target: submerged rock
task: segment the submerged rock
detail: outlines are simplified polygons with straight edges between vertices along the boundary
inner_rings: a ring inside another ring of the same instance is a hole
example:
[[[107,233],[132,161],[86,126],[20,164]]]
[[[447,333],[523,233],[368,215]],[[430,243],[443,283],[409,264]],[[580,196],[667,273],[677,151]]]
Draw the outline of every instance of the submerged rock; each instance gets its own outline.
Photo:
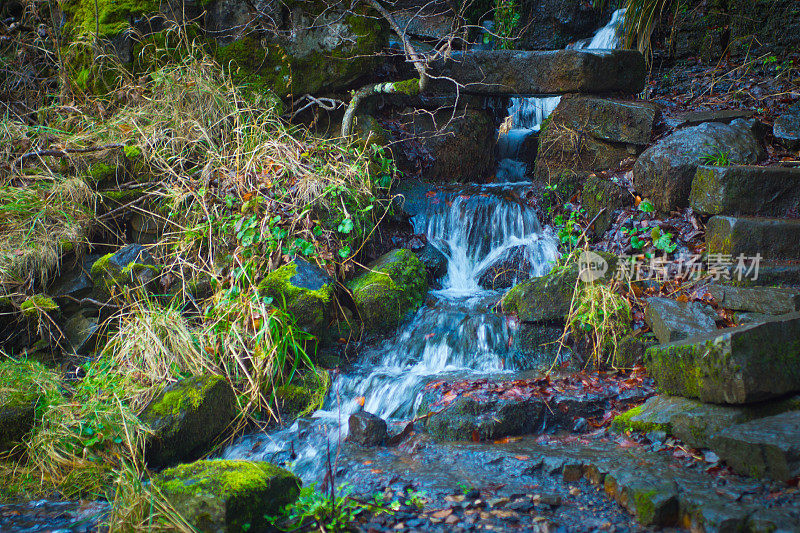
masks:
[[[429,286],[432,286],[447,273],[448,263],[447,257],[435,246],[428,242],[421,249],[415,252],[418,257],[422,262],[425,267],[428,282]]]
[[[113,253],[106,254],[95,262],[91,267],[90,274],[96,293],[100,299],[107,299],[120,290],[127,286],[133,288],[148,288],[155,280],[160,270],[151,254],[142,246],[137,244],[128,245]]]
[[[416,310],[423,302],[428,288],[426,272],[423,264],[412,251],[405,249],[397,249],[385,254],[369,265],[367,271],[360,274],[347,283],[347,288],[352,292],[354,301],[361,320],[366,330],[377,331],[395,327],[410,313]]]
[[[646,368],[664,393],[698,399],[705,402],[739,404],[761,401],[800,391],[800,312],[773,318],[765,322],[720,330],[672,343],[649,348],[646,353]]]
[[[741,254],[749,258],[755,257],[758,253],[762,260],[794,260],[800,257],[800,220],[795,219],[715,216],[706,223],[706,243],[708,253],[728,255],[732,256],[734,260]]]
[[[259,285],[259,289],[263,295],[271,297],[274,305],[282,309],[295,318],[299,327],[304,330],[318,336],[323,335],[327,328],[330,316],[330,311],[335,290],[335,281],[324,271],[320,268],[299,257],[295,257],[291,262],[272,271],[265,277]]]
[[[348,421],[349,433],[349,440],[368,447],[380,444],[386,439],[388,433],[387,424],[383,419],[371,413],[364,411],[351,414]]]
[[[661,343],[669,343],[718,329],[715,324],[716,314],[710,306],[695,302],[682,302],[672,299],[660,297],[646,298],[645,309],[645,320]]]
[[[478,283],[482,288],[493,290],[507,289],[514,285],[517,280],[527,279],[532,269],[532,265],[526,256],[526,246],[517,246],[509,249],[507,253],[486,269],[479,278]]]
[[[214,442],[234,420],[236,413],[236,398],[233,390],[224,377],[213,375],[186,378],[165,387],[163,391],[147,405],[139,417],[154,433],[148,437],[145,447],[146,461],[151,468],[165,467],[178,462],[196,459],[209,450]]]
[[[0,365],[0,452],[6,452],[21,443],[23,438],[31,431],[34,425],[37,407],[41,407],[41,403],[45,401],[45,393],[49,391],[55,393],[57,378],[55,374],[49,371],[40,363],[28,362],[4,361]]]
[[[738,473],[755,477],[765,477],[781,481],[788,481],[800,474],[800,409],[774,416],[751,421],[724,429],[712,439],[711,448]]]
[[[690,205],[695,212],[706,215],[733,215],[784,216],[800,206],[800,169],[781,167],[735,166],[716,167],[710,166],[699,166],[692,182],[690,198]]]
[[[724,157],[728,164],[737,164],[741,165],[757,163],[766,156],[759,131],[759,125],[756,121],[738,119],[729,124],[707,123],[680,130],[666,137],[644,151],[639,157],[634,167],[634,186],[641,196],[649,198],[658,210],[665,212],[678,208],[687,206],[693,179],[698,167],[704,163],[704,157]]]
[[[277,515],[284,506],[295,501],[300,493],[301,481],[290,472],[266,462],[227,460],[205,460],[166,469],[154,478],[153,483],[182,518],[199,532],[216,533],[220,532],[241,533],[273,530],[267,517]]]

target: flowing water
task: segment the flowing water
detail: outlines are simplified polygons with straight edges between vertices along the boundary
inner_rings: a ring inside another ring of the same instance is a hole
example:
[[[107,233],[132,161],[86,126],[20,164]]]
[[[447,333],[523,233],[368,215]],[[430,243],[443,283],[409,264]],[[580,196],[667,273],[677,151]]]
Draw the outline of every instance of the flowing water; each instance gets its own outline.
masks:
[[[325,461],[346,435],[348,415],[362,408],[390,421],[407,420],[415,416],[426,384],[434,379],[507,374],[514,371],[510,355],[513,325],[492,310],[502,293],[481,287],[481,276],[493,265],[506,260],[520,266],[516,281],[545,274],[558,256],[555,240],[548,229],[542,228],[533,210],[522,197],[531,184],[525,181],[525,164],[518,160],[520,144],[526,135],[535,130],[558,103],[558,97],[548,98],[513,98],[509,112],[514,117],[511,130],[500,139],[497,183],[438,189],[427,197],[426,209],[412,220],[416,232],[421,233],[448,258],[448,269],[440,290],[430,290],[426,303],[392,335],[363,349],[354,364],[333,379],[331,391],[323,407],[309,420],[298,420],[291,427],[268,434],[257,434],[243,438],[224,451],[224,457],[268,461],[286,466],[309,482],[320,480],[325,470]],[[605,27],[594,38],[607,43]]]

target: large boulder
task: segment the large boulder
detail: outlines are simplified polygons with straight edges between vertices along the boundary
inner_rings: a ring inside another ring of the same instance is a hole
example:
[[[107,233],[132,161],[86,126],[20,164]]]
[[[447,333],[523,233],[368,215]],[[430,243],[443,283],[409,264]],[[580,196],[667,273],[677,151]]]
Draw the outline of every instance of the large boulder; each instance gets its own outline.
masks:
[[[784,167],[732,166],[721,167],[699,166],[693,180],[690,195],[690,205],[696,213],[706,215],[731,215],[784,216],[800,207],[800,169]]]
[[[17,362],[11,360],[0,363],[0,452],[5,452],[20,444],[25,436],[30,432],[34,425],[37,408],[41,408],[47,394],[57,394],[57,376],[39,363],[33,362]]]
[[[584,95],[564,95],[551,119],[551,124],[555,123],[554,118],[558,119],[558,123],[570,129],[605,141],[645,146],[650,143],[654,125],[659,113],[658,107],[655,103],[633,100],[625,100]]]
[[[135,289],[146,289],[152,286],[160,271],[152,255],[141,245],[134,244],[125,246],[116,252],[104,255],[91,266],[90,275],[98,298],[107,299],[127,287]]]
[[[289,383],[275,387],[274,392],[281,419],[285,422],[291,421],[300,416],[306,416],[321,408],[330,388],[331,378],[327,371],[323,369],[317,368],[300,376],[296,374]]]
[[[704,403],[694,400],[675,396],[659,395],[651,398],[643,404],[633,408],[615,418],[612,427],[618,431],[631,430],[643,433],[661,431],[680,439],[693,448],[710,448],[713,437],[726,428],[756,419],[763,418],[789,411],[800,409],[800,396],[749,405],[735,406],[727,406]]]
[[[406,124],[405,131],[412,137],[401,144],[401,148],[407,154],[402,154],[399,160],[402,167],[412,173],[409,154],[413,152],[418,142],[430,157],[429,164],[423,167],[422,179],[429,182],[473,182],[483,180],[494,168],[494,152],[493,147],[497,137],[495,127],[491,117],[486,111],[466,109],[443,109],[433,113],[426,111],[406,109],[401,119]]]
[[[433,84],[436,90],[453,92],[456,88],[453,82],[443,78],[449,78],[461,84],[461,92],[490,95],[590,93],[595,94],[613,92],[638,93],[643,90],[645,79],[645,63],[641,52],[626,50],[601,51],[579,50],[533,51],[509,50],[486,50],[453,53],[449,57],[436,60],[430,64],[431,74],[438,78]]]
[[[259,462],[228,460],[205,460],[166,469],[154,478],[153,484],[179,515],[197,531],[212,533],[224,532],[241,533],[274,530],[267,518],[279,514],[283,507],[294,502],[299,497],[301,481],[292,473],[266,462]]]
[[[738,473],[755,477],[765,477],[781,481],[787,481],[800,475],[800,410],[795,410],[770,417],[758,419],[724,429],[712,439],[711,448]]]
[[[765,400],[800,391],[800,312],[773,318],[763,322],[713,332],[672,343],[649,348],[646,353],[646,367],[661,391],[667,394],[699,399],[704,402],[717,403],[740,404]]]
[[[715,320],[717,315],[710,306],[695,302],[682,302],[672,299],[660,297],[650,297],[645,301],[645,320],[661,343],[668,343],[688,338],[700,334],[716,330]]]
[[[397,249],[383,255],[369,265],[367,271],[360,274],[347,283],[347,287],[352,293],[355,305],[365,329],[375,331],[388,329],[396,326],[423,303],[428,287],[426,272],[423,264],[412,251],[405,249]]]
[[[729,124],[715,123],[705,123],[698,126],[682,129],[666,137],[643,152],[639,157],[634,167],[634,186],[641,195],[650,199],[658,210],[667,212],[673,209],[687,206],[692,182],[698,167],[704,163],[704,156],[712,157],[720,153],[725,154],[729,163],[742,165],[756,163],[765,157],[766,153],[761,140],[759,124],[755,121],[738,119]]]
[[[800,149],[800,102],[791,107],[789,111],[779,116],[775,121],[773,127],[773,134],[778,141],[788,148],[794,150]]]
[[[800,220],[795,219],[747,217],[714,216],[706,223],[706,246],[709,254],[731,255],[734,259],[742,254],[746,257],[755,257],[758,253],[762,260],[795,260],[800,258]]]
[[[138,418],[153,432],[148,436],[145,446],[145,458],[150,468],[159,468],[180,462],[196,459],[209,450],[218,437],[227,429],[236,416],[236,398],[233,390],[224,377],[215,375],[205,375],[186,378],[165,387],[145,408]]]
[[[299,327],[319,337],[326,332],[335,290],[335,281],[324,271],[320,268],[299,257],[295,257],[291,262],[272,271],[265,277],[259,285],[261,294],[272,298],[274,305],[282,309],[295,318]]]

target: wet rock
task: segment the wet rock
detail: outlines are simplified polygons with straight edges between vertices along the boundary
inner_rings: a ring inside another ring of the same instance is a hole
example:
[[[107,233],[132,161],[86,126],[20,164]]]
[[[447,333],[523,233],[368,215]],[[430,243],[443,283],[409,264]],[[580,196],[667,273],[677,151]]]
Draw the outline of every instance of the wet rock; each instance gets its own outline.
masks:
[[[518,48],[526,50],[555,50],[564,48],[568,43],[581,39],[591,37],[597,29],[607,21],[606,13],[587,4],[573,2],[569,0],[522,0],[519,8],[524,22]]]
[[[133,288],[149,288],[158,275],[159,270],[152,255],[143,246],[136,244],[126,246],[115,252],[104,255],[93,264],[90,270],[90,274],[98,299],[107,299],[127,286]]]
[[[74,298],[79,299],[89,296],[93,287],[90,271],[92,266],[101,256],[98,254],[90,254],[85,256],[82,260],[77,261],[69,268],[64,268],[60,274],[53,282],[49,291],[61,304],[61,297],[68,296]]]
[[[295,374],[290,383],[275,387],[275,398],[278,405],[281,418],[284,423],[293,420],[298,417],[308,415],[321,408],[325,398],[330,388],[331,380],[327,371],[318,367],[314,371],[308,372],[301,376]]]
[[[652,337],[641,338],[630,335],[626,335],[619,342],[617,347],[616,356],[614,363],[617,368],[632,368],[643,361],[646,349],[656,343]]]
[[[532,431],[539,422],[546,406],[541,400],[535,399],[518,401],[497,399],[482,401],[463,396],[457,399],[445,409],[433,413],[425,419],[424,426],[426,430],[436,441],[460,441],[497,439],[505,436],[526,434]]]
[[[494,95],[587,93],[594,94],[612,92],[638,93],[644,88],[645,74],[645,65],[643,57],[639,52],[626,50],[602,51],[572,50],[538,51],[500,50],[488,50],[453,53],[451,57],[434,61],[430,66],[432,75],[451,78],[463,85],[461,92]],[[442,79],[434,83],[435,90],[450,92],[455,90],[453,83]]]
[[[739,404],[765,400],[800,391],[800,346],[797,341],[800,336],[800,312],[778,317],[762,323],[720,330],[672,343],[649,348],[646,353],[646,368],[664,393],[698,399],[705,402]]]
[[[101,329],[98,313],[99,312],[84,308],[77,311],[66,319],[64,326],[64,334],[72,352],[77,355],[87,355],[95,350]]]
[[[548,370],[560,355],[565,359],[569,359],[572,352],[569,347],[561,346],[559,341],[564,332],[563,326],[544,323],[529,323],[521,322],[514,334],[514,342],[510,358],[516,368],[520,370]]]
[[[658,210],[665,212],[688,205],[692,181],[699,165],[703,164],[703,155],[712,155],[719,151],[725,153],[729,163],[742,165],[756,163],[765,157],[766,153],[763,146],[758,123],[753,120],[737,119],[730,124],[708,123],[680,130],[659,141],[641,154],[634,166],[634,186],[641,196],[649,198]]]
[[[605,141],[645,146],[650,143],[654,123],[659,114],[657,105],[650,102],[604,98],[580,95],[565,95],[551,117],[550,125],[557,123],[571,130]]]
[[[789,111],[779,116],[775,121],[773,127],[773,133],[776,139],[787,148],[791,150],[795,150],[800,149],[800,102],[792,106]]]
[[[23,438],[30,432],[34,425],[37,407],[45,407],[40,404],[44,401],[45,391],[56,392],[57,376],[39,363],[31,362],[3,361],[0,365],[0,452],[7,452],[21,443]]]
[[[615,469],[606,474],[604,481],[604,486],[606,493],[636,516],[637,520],[644,526],[664,526],[677,525],[680,509],[677,484],[672,480],[666,479],[641,472],[635,472],[625,469]]]
[[[708,220],[706,227],[706,241],[708,253],[715,254],[731,255],[735,260],[741,253],[746,257],[755,257],[758,253],[763,260],[797,259],[800,255],[800,220],[793,219],[715,216]]]
[[[147,438],[145,446],[145,456],[149,467],[158,468],[184,461],[196,459],[209,450],[214,441],[219,437],[235,418],[236,399],[234,391],[223,376],[208,375],[186,378],[165,387],[160,394],[147,405],[139,417],[154,433]]]
[[[711,448],[738,473],[755,477],[765,477],[781,481],[787,481],[800,475],[800,409],[774,416],[751,421],[724,429],[712,439]]]
[[[375,446],[384,442],[387,436],[387,425],[385,421],[379,417],[371,413],[365,411],[361,411],[351,415],[348,421],[349,433],[349,440],[365,446]]]
[[[396,326],[409,314],[421,305],[427,291],[427,279],[424,265],[410,250],[398,249],[385,254],[369,265],[367,271],[360,274],[347,283],[347,288],[352,292],[354,301],[361,320],[366,330],[385,330]]]
[[[259,289],[263,295],[271,297],[274,304],[296,318],[301,328],[319,337],[325,336],[330,317],[335,287],[335,282],[324,270],[299,257],[294,257],[291,262],[272,271],[260,282]]]
[[[747,520],[748,531],[757,532],[788,532],[797,533],[800,529],[800,507],[785,507],[776,509],[762,508],[757,510],[750,515]]]
[[[563,180],[568,176],[577,176],[578,180],[592,172],[608,169],[617,168],[622,161],[638,154],[640,150],[634,146],[609,142],[584,135],[579,131],[570,129],[559,124],[558,117],[554,112],[541,135],[534,172],[535,179],[544,183],[553,184]],[[562,191],[561,186],[557,190]]]
[[[696,213],[707,215],[732,215],[783,216],[800,207],[800,169],[783,167],[731,166],[721,167],[699,166],[693,180],[690,197],[690,204]]]
[[[645,309],[645,320],[661,343],[669,343],[707,332],[716,331],[715,319],[717,315],[710,306],[694,302],[681,302],[672,299],[660,297],[646,298]]]
[[[697,126],[704,123],[714,122],[719,123],[728,124],[737,119],[747,119],[752,118],[755,114],[754,110],[744,109],[739,109],[729,110],[710,110],[692,111],[679,115],[675,124],[675,128],[681,128]]]
[[[523,246],[517,246],[509,249],[507,253],[492,264],[483,272],[479,278],[478,283],[482,288],[494,290],[506,289],[514,285],[517,280],[524,279],[528,277],[532,267],[526,256],[526,248]]]
[[[628,190],[611,181],[603,179],[596,174],[592,174],[585,180],[582,196],[582,207],[586,209],[586,217],[590,220],[594,220],[594,233],[600,236],[609,229],[615,217],[615,211],[632,204],[633,198]]]
[[[406,130],[412,136],[412,140],[400,143],[400,150],[413,150],[413,143],[421,143],[423,150],[430,155],[430,164],[423,167],[422,180],[433,182],[481,182],[494,168],[494,146],[497,136],[491,116],[485,110],[457,109],[444,109],[434,112],[407,109],[400,119],[407,123]],[[415,170],[404,164],[405,158],[401,156],[399,165],[413,174]]]
[[[269,531],[271,527],[268,517],[279,513],[284,506],[295,501],[300,493],[301,481],[290,472],[266,462],[223,460],[204,460],[167,469],[155,477],[153,483],[174,509],[196,530],[202,532],[228,532]]]
[[[412,218],[426,212],[428,201],[428,194],[434,191],[434,186],[412,178],[407,178],[398,181],[393,187],[392,193],[399,196],[399,207],[408,217]]]
[[[709,404],[674,396],[659,395],[650,399],[642,405],[631,409],[615,418],[613,428],[618,431],[632,430],[642,433],[661,431],[678,438],[694,448],[710,448],[712,438],[725,428],[760,418],[768,417],[788,411],[800,409],[800,397],[795,397],[742,406],[728,406]]]
[[[435,246],[428,242],[420,249],[415,252],[425,267],[428,283],[429,285],[433,285],[447,273],[448,263],[447,257]]]
[[[129,235],[132,242],[144,245],[150,245],[158,242],[164,230],[164,222],[156,217],[145,213],[136,212],[129,218]]]
[[[706,289],[720,307],[737,311],[744,311],[768,315],[778,315],[800,311],[800,291],[791,288],[773,287],[742,287],[724,284],[711,284]]]

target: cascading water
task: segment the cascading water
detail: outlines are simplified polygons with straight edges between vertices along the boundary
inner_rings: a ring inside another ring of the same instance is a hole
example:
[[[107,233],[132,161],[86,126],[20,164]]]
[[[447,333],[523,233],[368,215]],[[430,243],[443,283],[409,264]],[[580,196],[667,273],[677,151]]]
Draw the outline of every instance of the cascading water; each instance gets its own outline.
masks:
[[[501,294],[482,285],[482,278],[489,268],[503,261],[512,261],[518,265],[515,283],[526,277],[544,275],[558,256],[555,240],[548,230],[541,227],[532,208],[520,196],[531,184],[524,181],[525,165],[516,159],[524,135],[537,128],[558,103],[558,97],[533,99],[513,98],[510,113],[514,117],[510,134],[500,139],[500,161],[496,174],[498,183],[487,185],[469,185],[459,189],[441,189],[427,197],[427,209],[412,220],[416,231],[421,233],[448,258],[448,269],[440,290],[430,291],[427,301],[418,312],[393,335],[363,350],[355,364],[334,378],[330,393],[322,408],[309,419],[296,421],[291,427],[268,434],[258,434],[243,438],[224,451],[224,457],[268,461],[285,466],[310,482],[321,480],[327,455],[346,434],[349,415],[361,409],[391,421],[408,420],[416,414],[425,384],[434,379],[468,375],[481,376],[513,372],[509,355],[512,333],[506,319],[491,311]]]

